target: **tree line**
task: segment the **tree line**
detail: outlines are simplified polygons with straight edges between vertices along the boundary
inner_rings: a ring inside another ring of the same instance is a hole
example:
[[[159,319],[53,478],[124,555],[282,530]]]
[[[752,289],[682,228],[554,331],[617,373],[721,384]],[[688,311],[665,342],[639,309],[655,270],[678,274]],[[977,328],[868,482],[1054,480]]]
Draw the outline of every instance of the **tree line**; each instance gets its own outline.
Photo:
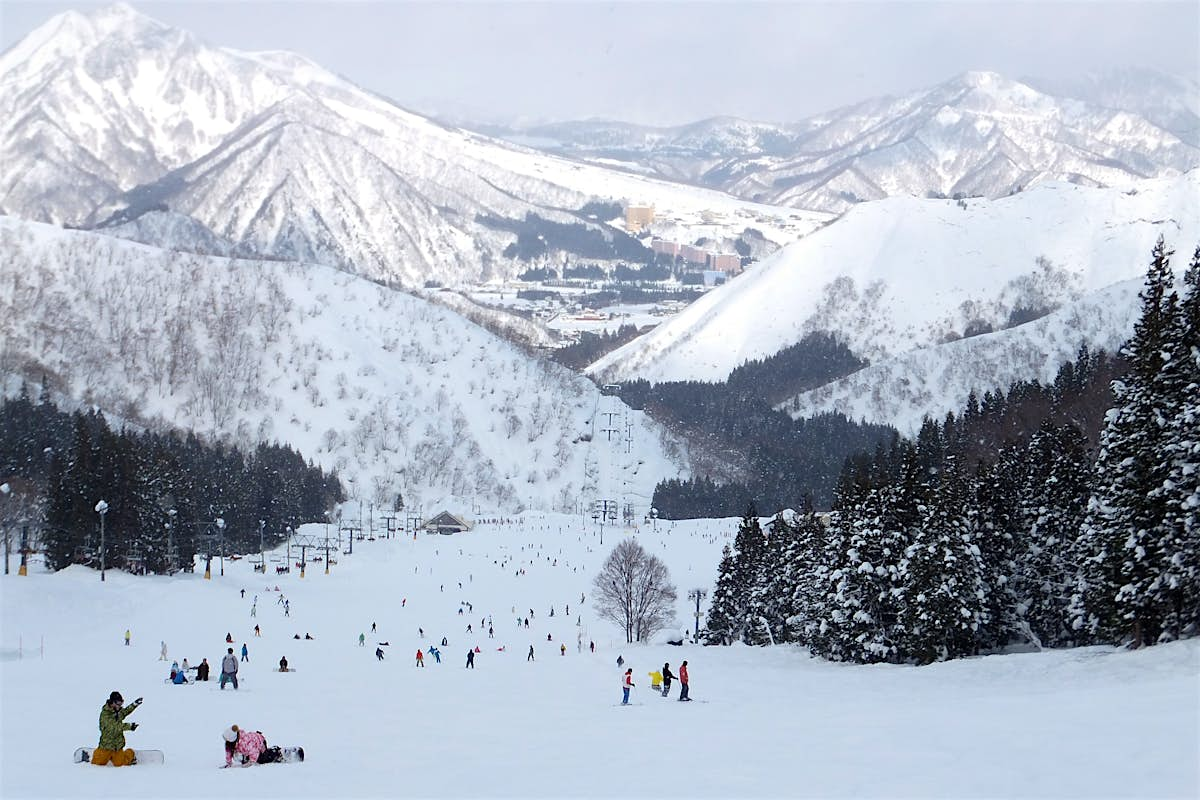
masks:
[[[223,532],[225,552],[233,554],[258,551],[260,519],[268,547],[284,541],[287,527],[325,520],[324,512],[345,498],[337,473],[326,473],[286,445],[261,443],[252,451],[203,442],[193,434],[115,431],[99,411],[59,412],[44,389],[35,403],[24,387],[16,398],[0,402],[0,473],[34,499],[22,521],[36,530],[50,569],[57,570],[74,563],[100,565],[99,499],[109,506],[105,518],[105,563],[108,567],[158,573],[190,567],[196,554],[205,551],[211,539]],[[215,524],[218,518],[224,522],[221,532]]]
[[[732,548],[725,547],[705,633],[710,644],[798,642],[830,660],[929,663],[1023,643],[1042,648],[1106,642],[1146,645],[1200,634],[1200,248],[1185,273],[1183,296],[1174,290],[1169,251],[1161,240],[1154,249],[1141,301],[1142,314],[1118,361],[1084,351],[1050,387],[1017,386],[999,401],[995,396],[939,423],[928,419],[915,439],[901,438],[870,456],[848,460],[839,481],[833,510],[824,523],[807,507],[791,518],[779,513],[763,532],[753,509],[743,517]],[[1080,391],[1116,365],[1121,366],[1111,384],[1111,407],[1100,426],[1097,452],[1078,416]],[[1004,443],[981,458],[979,431],[991,428],[991,437],[1005,436],[1006,426],[1048,401],[1037,429],[1025,436],[1007,436]]]

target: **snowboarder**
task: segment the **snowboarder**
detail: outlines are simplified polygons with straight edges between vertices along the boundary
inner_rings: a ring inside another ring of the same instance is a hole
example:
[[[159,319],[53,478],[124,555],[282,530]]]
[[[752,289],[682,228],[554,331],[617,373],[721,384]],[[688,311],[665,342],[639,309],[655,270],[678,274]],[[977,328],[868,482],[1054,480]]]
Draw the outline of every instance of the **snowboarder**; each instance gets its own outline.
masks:
[[[209,679],[209,674],[210,666],[208,663],[206,658],[203,658],[201,663],[197,668],[196,680],[199,680],[207,682]]]
[[[359,640],[359,645],[360,647],[364,646],[365,642],[365,635],[364,633],[360,633]]]
[[[441,641],[441,646],[448,646],[448,642],[446,637],[443,637]]]
[[[664,666],[662,670],[663,682],[662,696],[665,697],[669,696],[671,682],[675,677],[669,667],[669,663],[664,663]]]
[[[424,633],[423,628],[419,628],[419,637],[423,639],[424,638]]]
[[[279,672],[288,672],[288,663],[285,656],[280,658],[279,665]]]
[[[373,634],[377,632],[376,624],[377,623],[373,622],[371,627]]]
[[[561,656],[565,656],[566,652],[566,647],[565,643],[564,643],[560,645],[560,654]]]
[[[227,644],[232,644],[233,640],[232,636],[230,632],[227,632],[227,635],[225,640]],[[164,653],[165,651],[165,643],[164,645]]]
[[[376,654],[378,660],[380,661],[384,660],[384,651],[379,647],[377,647]]]
[[[256,637],[261,637],[261,631],[259,625],[256,624],[254,628],[254,633]]]
[[[123,698],[119,692],[113,691],[101,709],[99,716],[100,739],[97,748],[93,751],[91,763],[95,765],[104,765],[110,762],[119,767],[136,764],[136,753],[131,749],[126,749],[124,732],[136,730],[139,723],[125,723],[125,719],[138,708],[143,701],[140,696],[128,707],[123,709]]]
[[[240,592],[241,598],[244,599],[245,593],[245,592],[244,588],[240,590]]]
[[[535,661],[534,652],[534,648],[531,643],[528,653],[527,658],[527,662]]]
[[[160,642],[161,645],[160,658],[159,660],[163,661],[167,661],[167,656],[168,650],[165,641]]]
[[[185,671],[180,668],[175,671],[172,677],[172,682],[176,685],[180,685],[188,683]]]
[[[649,672],[648,674],[651,681],[650,688],[655,691],[661,692],[662,686],[662,673],[658,670]]]
[[[440,663],[440,652],[437,648],[430,646],[430,653],[435,657],[435,663]]]
[[[689,688],[689,679],[687,667],[688,663],[685,659],[681,664],[678,676],[681,684],[680,701],[689,701],[690,697],[688,696]]]
[[[249,661],[248,656],[248,649],[246,643],[243,643],[241,650],[241,660],[247,662]]]
[[[226,767],[231,766],[234,756],[238,756],[242,766],[272,763],[281,759],[282,755],[279,747],[268,747],[262,732],[243,730],[234,724],[223,732],[226,761]]]
[[[188,671],[193,668],[189,664],[188,659],[185,657],[182,662],[181,668],[184,673]]]
[[[124,638],[125,646],[129,646],[131,639],[131,631],[127,628]]]
[[[474,650],[469,650],[467,655],[466,668],[474,669],[475,666],[474,661],[475,654]]]
[[[632,681],[632,668],[630,668],[625,671],[622,681],[623,697],[622,705],[628,705],[630,691],[635,685]]]
[[[593,654],[595,651],[595,646],[594,641],[590,641],[590,650]]]
[[[494,638],[494,628],[489,626],[488,631],[489,638]]]
[[[232,682],[235,690],[238,690],[237,670],[238,672],[238,659],[231,647],[227,649],[227,655],[223,657],[222,664],[222,670],[219,681],[219,688],[223,691],[226,682]]]
[[[416,662],[415,666],[424,668],[424,658],[423,651],[419,648],[416,652]]]
[[[624,663],[624,661],[623,656],[619,655],[616,661],[618,668],[622,667]]]

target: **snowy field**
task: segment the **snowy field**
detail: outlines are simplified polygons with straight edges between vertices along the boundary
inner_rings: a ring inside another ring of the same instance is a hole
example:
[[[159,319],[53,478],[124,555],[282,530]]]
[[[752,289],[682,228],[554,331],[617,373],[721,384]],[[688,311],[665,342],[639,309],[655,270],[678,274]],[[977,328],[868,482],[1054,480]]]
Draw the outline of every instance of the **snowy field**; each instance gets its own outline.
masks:
[[[797,648],[625,646],[616,628],[592,616],[591,578],[623,533],[606,527],[603,549],[590,519],[535,515],[504,524],[484,523],[468,534],[359,542],[326,576],[322,564],[311,562],[306,575],[258,576],[246,560],[225,562],[225,574],[139,578],[111,571],[103,585],[94,571],[76,567],[51,576],[36,565],[29,576],[2,579],[0,797],[622,797],[1196,797],[1200,792],[1197,770],[1200,642],[1190,641],[1129,653],[1106,648],[977,658],[922,668],[838,665],[814,660]],[[665,560],[679,590],[679,626],[691,626],[686,590],[711,586],[720,549],[733,533],[737,520],[668,523],[640,531],[639,541]],[[96,745],[99,706],[113,689],[146,702],[130,719],[142,725],[127,737],[131,747],[165,750],[166,764],[121,769],[69,763],[75,747]],[[306,763],[224,770],[221,731],[233,723],[263,731],[270,744],[305,746]],[[649,692],[647,672],[668,660],[675,671],[688,658],[694,702],[682,705]],[[165,640],[171,659],[208,660],[215,668],[209,684],[169,686],[158,646]],[[250,648],[239,691],[216,689],[226,632]],[[620,708],[618,653],[635,669],[634,706]],[[415,668],[414,653],[446,636],[441,662]],[[466,651],[479,645],[476,670],[464,669]],[[273,590],[276,583],[291,605],[287,618]],[[296,673],[271,671],[284,654]],[[375,659],[375,643],[385,641],[386,661]],[[133,646],[122,645],[125,628],[132,629]],[[529,630],[516,626],[533,609]]]

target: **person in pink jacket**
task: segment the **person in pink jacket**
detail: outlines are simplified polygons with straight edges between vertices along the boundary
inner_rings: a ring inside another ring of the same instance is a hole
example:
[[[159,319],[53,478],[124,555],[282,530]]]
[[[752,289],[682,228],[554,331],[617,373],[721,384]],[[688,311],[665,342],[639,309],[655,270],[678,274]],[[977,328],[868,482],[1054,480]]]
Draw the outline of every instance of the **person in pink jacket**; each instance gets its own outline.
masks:
[[[231,766],[235,754],[239,756],[243,765],[270,763],[275,760],[274,753],[278,748],[268,748],[265,738],[261,732],[242,730],[236,724],[222,732],[225,744],[226,767]]]

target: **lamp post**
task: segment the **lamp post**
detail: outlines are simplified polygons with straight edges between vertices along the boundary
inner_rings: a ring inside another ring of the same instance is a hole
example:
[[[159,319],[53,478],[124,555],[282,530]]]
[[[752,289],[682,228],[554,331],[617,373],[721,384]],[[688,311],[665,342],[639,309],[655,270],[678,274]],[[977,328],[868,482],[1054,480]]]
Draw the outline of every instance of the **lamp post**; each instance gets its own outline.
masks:
[[[173,521],[178,512],[173,508],[166,511],[168,519],[165,525],[168,537],[167,553],[168,565],[167,563],[168,574],[173,574],[176,566],[175,561],[175,555],[173,541]]]
[[[105,516],[109,508],[108,504],[102,499],[95,505],[95,510],[100,516],[101,543],[100,548],[101,572],[101,581],[105,583],[105,523],[104,525]]]
[[[215,520],[215,524],[218,530],[220,545],[220,575],[224,576],[224,552],[223,533],[225,525],[225,521],[219,517]]]
[[[4,574],[9,574],[10,529],[9,523],[4,523],[4,549],[5,557]],[[7,498],[11,496],[11,488],[7,482],[0,485],[0,494],[2,494]]]
[[[694,640],[698,641],[699,620],[701,615],[700,610],[700,603],[707,595],[707,591],[703,589],[697,588],[689,591],[688,596],[688,600],[694,600],[696,605],[695,616],[695,627]]]

